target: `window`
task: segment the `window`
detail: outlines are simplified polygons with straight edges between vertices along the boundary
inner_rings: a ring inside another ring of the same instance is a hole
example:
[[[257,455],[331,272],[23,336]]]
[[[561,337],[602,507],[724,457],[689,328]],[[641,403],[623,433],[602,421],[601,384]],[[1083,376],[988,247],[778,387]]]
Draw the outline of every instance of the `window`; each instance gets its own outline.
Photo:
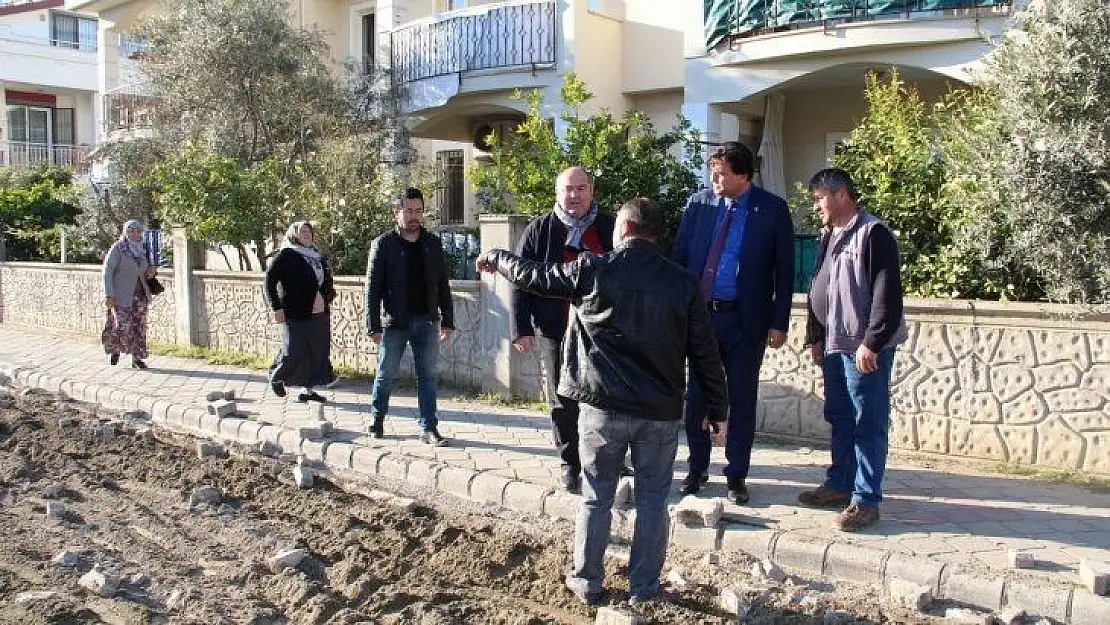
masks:
[[[97,51],[97,21],[93,19],[82,18],[77,16],[58,13],[51,13],[51,39],[52,45],[87,51]]]
[[[447,150],[436,153],[436,167],[438,174],[439,182],[437,190],[437,207],[443,224],[461,224],[464,220],[464,163],[462,150]]]
[[[374,13],[370,13],[362,16],[362,53],[364,69],[368,70],[375,66],[376,50],[376,22]]]
[[[53,110],[53,143],[56,145],[73,145],[76,143],[75,138],[75,111],[71,108],[58,108]]]

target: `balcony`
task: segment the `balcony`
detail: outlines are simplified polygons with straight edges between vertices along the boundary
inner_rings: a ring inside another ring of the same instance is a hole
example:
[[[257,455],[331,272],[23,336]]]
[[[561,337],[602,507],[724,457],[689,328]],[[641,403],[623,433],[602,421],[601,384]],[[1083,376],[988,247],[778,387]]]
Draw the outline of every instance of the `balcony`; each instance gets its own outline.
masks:
[[[103,94],[103,105],[104,117],[103,122],[105,135],[111,135],[117,132],[123,132],[147,129],[152,126],[152,115],[156,100],[152,96],[116,91]]]
[[[536,0],[483,5],[449,13],[403,26],[393,31],[390,36],[392,70],[396,81],[409,82],[451,74],[482,70],[517,69],[533,71],[537,69],[553,67],[556,59],[556,3],[552,0]]]
[[[0,153],[0,166],[23,168],[32,168],[42,165],[52,165],[70,167],[79,173],[85,173],[88,169],[88,157],[91,147],[85,146],[65,145],[12,141],[0,143],[3,149]]]
[[[705,0],[705,28],[708,49],[714,49],[723,43],[727,46],[741,39],[799,29],[855,22],[900,19],[960,17],[975,17],[981,15],[1008,15],[1013,0]]]

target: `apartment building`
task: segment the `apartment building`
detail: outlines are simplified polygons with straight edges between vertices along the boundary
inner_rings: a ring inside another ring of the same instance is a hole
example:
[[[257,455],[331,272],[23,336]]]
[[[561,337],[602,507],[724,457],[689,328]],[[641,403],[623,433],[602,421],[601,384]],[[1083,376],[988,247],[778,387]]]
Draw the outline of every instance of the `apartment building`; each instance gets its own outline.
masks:
[[[439,172],[437,186],[428,201],[444,224],[472,225],[482,207],[466,179],[466,168],[489,155],[483,138],[492,130],[508,132],[525,117],[526,103],[511,96],[519,89],[540,89],[554,118],[559,105],[559,89],[566,73],[575,71],[595,95],[592,105],[620,113],[633,108],[644,111],[661,128],[671,127],[680,112],[693,121],[706,142],[743,140],[759,154],[759,181],[780,195],[821,167],[866,110],[863,88],[866,72],[895,69],[930,101],[972,80],[969,72],[1003,32],[1012,7],[1009,0],[441,0],[289,0],[293,23],[316,26],[326,33],[338,67],[345,58],[390,68],[403,94],[402,106],[420,155]],[[142,120],[142,91],[129,68],[127,31],[137,18],[159,6],[154,0],[65,0],[66,8],[99,16],[97,90],[104,96],[97,107],[102,133]]]
[[[64,10],[62,0],[0,0],[0,107],[5,111],[0,120],[0,167],[29,167],[41,164],[55,164],[83,168],[89,151],[96,138],[94,102],[97,91],[97,20],[93,16]]]

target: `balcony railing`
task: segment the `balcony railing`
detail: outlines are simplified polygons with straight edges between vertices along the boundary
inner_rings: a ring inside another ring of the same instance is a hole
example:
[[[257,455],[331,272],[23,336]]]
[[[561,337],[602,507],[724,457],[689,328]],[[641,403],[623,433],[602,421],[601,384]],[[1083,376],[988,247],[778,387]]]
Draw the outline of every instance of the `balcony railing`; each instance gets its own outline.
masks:
[[[90,150],[89,146],[55,145],[43,143],[9,141],[3,143],[3,153],[0,157],[0,165],[12,167],[31,168],[43,165],[53,165],[71,167],[80,172],[87,171],[88,166],[87,161]]]
[[[916,17],[930,14],[941,16],[977,15],[984,11],[1007,14],[1012,4],[1012,0],[705,0],[705,10],[707,45],[711,49],[724,41],[833,23]]]
[[[401,27],[391,33],[391,58],[395,80],[406,82],[467,71],[506,68],[532,68],[554,65],[556,54],[556,3],[552,0],[508,2],[479,6]]]
[[[153,97],[139,94],[120,92],[109,92],[103,96],[104,124],[105,132],[125,131],[151,127],[153,121],[152,116],[156,101]]]

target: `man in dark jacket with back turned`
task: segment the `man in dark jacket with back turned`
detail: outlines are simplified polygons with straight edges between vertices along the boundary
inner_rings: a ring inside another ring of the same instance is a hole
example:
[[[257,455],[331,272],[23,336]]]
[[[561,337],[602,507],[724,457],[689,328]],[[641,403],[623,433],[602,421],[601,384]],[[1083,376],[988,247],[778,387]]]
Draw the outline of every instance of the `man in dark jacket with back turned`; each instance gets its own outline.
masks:
[[[569,492],[578,493],[581,485],[577,427],[579,412],[578,401],[557,394],[563,339],[568,325],[569,305],[565,301],[539,297],[518,287],[513,293],[513,345],[520,354],[527,354],[537,347],[543,371],[545,394],[551,413],[554,442],[561,458],[563,487]],[[556,182],[556,205],[551,212],[532,221],[522,234],[517,250],[518,255],[527,260],[559,263],[572,261],[583,251],[601,254],[612,250],[614,216],[601,211],[593,201],[593,185],[588,173],[582,167],[571,167],[561,173]]]
[[[437,432],[436,367],[440,341],[448,340],[453,330],[453,303],[440,239],[422,227],[423,197],[419,189],[409,188],[393,207],[397,228],[373,240],[369,255],[366,284],[366,322],[368,335],[379,346],[378,367],[372,388],[370,436],[381,439],[384,434],[384,419],[387,414],[393,379],[406,346],[411,344],[416,375],[421,441],[432,446],[445,446],[448,441]]]
[[[500,273],[518,287],[540,296],[569,299],[575,306],[564,347],[558,393],[581,403],[579,438],[583,477],[583,501],[577,515],[573,569],[565,583],[583,602],[599,602],[604,576],[603,558],[610,536],[611,510],[625,454],[630,447],[635,473],[636,517],[629,569],[632,602],[649,601],[659,594],[659,576],[665,560],[669,524],[667,501],[680,430],[686,381],[686,362],[699,376],[708,409],[706,423],[722,440],[727,426],[727,399],[723,368],[708,313],[694,275],[666,258],[656,243],[662,227],[662,212],[656,203],[642,198],[627,202],[618,213],[614,233],[618,246],[606,255],[584,254],[564,264],[527,261],[504,250],[490,250],[479,259],[478,270]]]

